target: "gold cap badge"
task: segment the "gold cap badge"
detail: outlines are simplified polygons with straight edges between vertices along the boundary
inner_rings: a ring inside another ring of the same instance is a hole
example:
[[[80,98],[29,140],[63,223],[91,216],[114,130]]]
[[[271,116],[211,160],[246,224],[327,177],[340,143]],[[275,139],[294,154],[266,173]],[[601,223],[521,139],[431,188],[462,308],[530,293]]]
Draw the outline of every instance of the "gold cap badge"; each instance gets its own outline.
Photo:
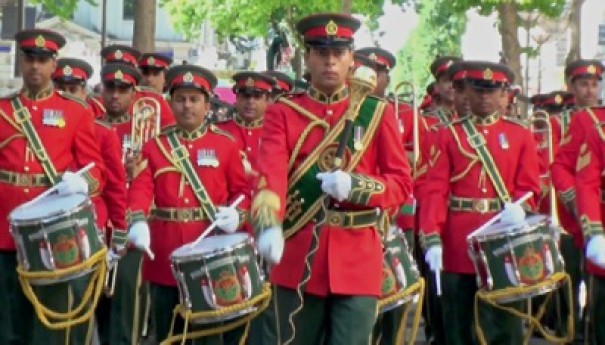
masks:
[[[245,85],[248,87],[254,87],[255,83],[254,84],[254,79],[250,77],[248,77],[248,79],[246,81]]]
[[[191,72],[187,72],[183,77],[183,81],[187,83],[189,83],[193,82],[194,78],[192,73]]]
[[[486,80],[490,81],[493,80],[493,71],[491,69],[487,68],[483,73],[483,79]]]
[[[44,37],[42,35],[38,35],[35,40],[35,43],[36,47],[40,48],[44,48],[45,46],[46,41]]]
[[[334,36],[337,34],[338,30],[338,25],[332,20],[331,20],[326,24],[325,29],[325,31],[328,36]]]
[[[371,53],[369,56],[369,59],[373,61],[377,61],[377,55],[375,53]]]
[[[562,104],[563,100],[561,96],[562,95],[558,95],[558,94],[556,95],[554,100],[556,104]]]
[[[114,55],[116,59],[121,59],[123,58],[123,54],[121,50],[117,49],[119,50],[116,50]]]
[[[115,72],[114,77],[117,80],[122,80],[124,76],[123,75],[122,71],[120,70],[119,70]]]
[[[73,72],[72,68],[68,65],[64,66],[64,67],[62,71],[65,77],[66,76],[71,76]]]
[[[148,65],[155,65],[155,58],[153,56],[149,56],[151,57],[148,57],[147,61]]]
[[[589,74],[596,74],[597,70],[597,68],[593,65],[589,65],[586,70],[587,70],[588,75]]]

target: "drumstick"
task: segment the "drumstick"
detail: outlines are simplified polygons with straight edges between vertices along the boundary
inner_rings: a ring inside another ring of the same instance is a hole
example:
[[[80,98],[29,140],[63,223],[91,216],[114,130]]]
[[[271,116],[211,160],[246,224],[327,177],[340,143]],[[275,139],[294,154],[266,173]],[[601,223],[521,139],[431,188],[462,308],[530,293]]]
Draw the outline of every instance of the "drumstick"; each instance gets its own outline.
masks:
[[[27,207],[35,203],[54,192],[58,189],[59,182],[53,186],[47,190],[37,196],[33,199],[25,203],[18,207]],[[76,175],[80,176],[88,171],[95,166],[95,162],[92,162],[87,165],[78,171],[77,170]]]
[[[441,296],[442,295],[441,284],[441,270],[437,270],[439,271],[434,272],[436,281],[436,292],[437,296]]]
[[[192,242],[190,246],[195,246],[211,233],[210,232],[218,225],[218,220],[215,220],[197,239],[193,242]],[[244,199],[244,195],[240,195],[229,207],[229,208],[233,209],[237,207]]]
[[[496,222],[502,217],[502,211],[501,211],[492,218],[477,229],[467,236],[467,240],[471,239],[473,237],[495,223]],[[521,198],[514,202],[514,205],[520,205],[527,200],[533,196],[533,192],[530,191],[521,197]]]

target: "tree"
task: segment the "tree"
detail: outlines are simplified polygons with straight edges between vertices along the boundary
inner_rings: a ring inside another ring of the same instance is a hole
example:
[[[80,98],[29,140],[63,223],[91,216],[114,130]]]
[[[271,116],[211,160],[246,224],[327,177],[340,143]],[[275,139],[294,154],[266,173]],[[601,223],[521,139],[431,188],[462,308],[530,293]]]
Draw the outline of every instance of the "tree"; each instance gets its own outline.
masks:
[[[28,2],[31,4],[41,4],[47,10],[55,15],[65,19],[70,18],[73,14],[77,8],[79,0],[29,0]],[[84,0],[88,3],[92,5],[96,5],[97,4],[95,0]]]
[[[521,1],[515,0],[452,0],[443,4],[449,7],[452,12],[464,13],[470,9],[475,9],[482,15],[487,16],[497,12],[499,19],[498,28],[501,35],[502,44],[504,56],[515,75],[515,83],[522,85],[523,81],[521,70],[521,60],[520,55],[524,50],[519,41],[518,32],[519,27],[527,27],[519,15],[520,12],[531,13],[539,13],[551,18],[555,18],[561,14],[565,6],[565,0],[525,0]]]
[[[572,0],[571,6],[569,14],[569,18],[571,34],[571,40],[570,49],[567,56],[566,61],[566,65],[576,60],[581,58],[581,10],[585,0]]]
[[[464,33],[467,21],[465,13],[451,13],[445,4],[451,0],[424,0],[415,7],[419,17],[419,24],[411,33],[404,47],[397,55],[397,64],[392,74],[392,85],[395,86],[402,81],[410,81],[417,88],[417,97],[420,97],[426,86],[431,82],[432,78],[429,67],[436,56],[454,55],[452,56],[461,56],[461,38]]]
[[[133,31],[133,39],[132,44],[134,48],[142,52],[153,52],[155,49],[156,14],[156,0],[135,0],[134,26]]]
[[[188,37],[196,37],[200,32],[200,26],[205,20],[209,20],[221,40],[230,36],[265,37],[271,29],[275,30],[280,22],[284,22],[291,32],[295,32],[295,24],[301,18],[312,13],[349,11],[347,6],[351,5],[351,13],[363,14],[371,20],[377,18],[383,14],[382,9],[385,0],[348,0],[336,1],[314,0],[297,1],[295,6],[290,2],[279,0],[162,0],[161,3],[167,11],[176,30]],[[401,5],[412,0],[392,0],[392,2]],[[296,56],[301,57],[298,49]],[[301,46],[299,41],[297,47]],[[300,70],[296,73],[300,75]]]

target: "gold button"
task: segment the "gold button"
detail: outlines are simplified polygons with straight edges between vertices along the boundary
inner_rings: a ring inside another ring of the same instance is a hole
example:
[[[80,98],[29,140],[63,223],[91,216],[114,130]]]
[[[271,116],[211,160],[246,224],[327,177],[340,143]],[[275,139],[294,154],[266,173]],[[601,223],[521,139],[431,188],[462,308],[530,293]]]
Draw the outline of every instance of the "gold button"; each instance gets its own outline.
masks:
[[[24,191],[25,193],[29,193],[29,189],[27,188],[25,188]]]
[[[27,166],[25,166],[24,169],[24,171],[28,171],[31,169]]]
[[[248,135],[250,135],[251,137],[252,133],[251,131],[250,131],[248,131]]]
[[[326,115],[329,116],[333,115],[333,110],[329,109],[326,110]]]
[[[185,198],[184,201],[187,205],[189,203],[189,199],[187,198]]]
[[[247,147],[247,151],[250,152],[252,151],[251,147]]]
[[[188,146],[189,149],[192,149],[193,147],[190,143]]]

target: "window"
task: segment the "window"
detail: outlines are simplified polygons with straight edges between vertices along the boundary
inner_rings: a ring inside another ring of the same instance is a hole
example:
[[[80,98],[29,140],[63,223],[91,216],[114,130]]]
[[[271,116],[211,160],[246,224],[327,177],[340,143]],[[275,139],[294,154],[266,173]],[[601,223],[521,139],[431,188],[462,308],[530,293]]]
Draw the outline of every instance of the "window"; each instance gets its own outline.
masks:
[[[135,0],[123,0],[123,19],[126,20],[130,20],[134,19],[134,14]]]

